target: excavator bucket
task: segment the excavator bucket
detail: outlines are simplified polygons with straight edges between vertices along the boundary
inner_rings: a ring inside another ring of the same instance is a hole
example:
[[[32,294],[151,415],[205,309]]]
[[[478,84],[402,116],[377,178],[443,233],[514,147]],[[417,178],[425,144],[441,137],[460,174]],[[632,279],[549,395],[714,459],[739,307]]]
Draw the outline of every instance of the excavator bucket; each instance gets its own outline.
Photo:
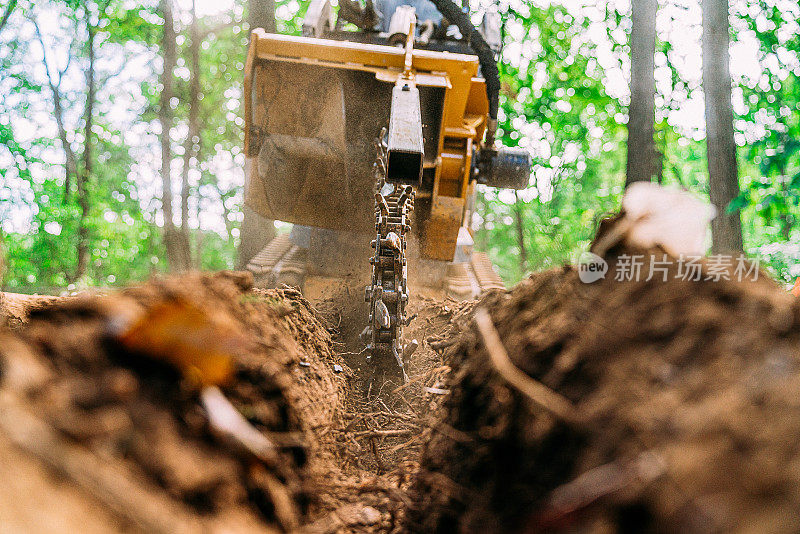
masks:
[[[374,75],[360,71],[329,67],[301,62],[259,61],[252,71],[253,121],[249,132],[255,167],[246,191],[246,202],[256,211],[269,218],[310,226],[341,230],[369,230],[373,224],[372,201],[374,179],[372,165],[375,158],[374,140],[388,119],[392,85],[376,80]]]

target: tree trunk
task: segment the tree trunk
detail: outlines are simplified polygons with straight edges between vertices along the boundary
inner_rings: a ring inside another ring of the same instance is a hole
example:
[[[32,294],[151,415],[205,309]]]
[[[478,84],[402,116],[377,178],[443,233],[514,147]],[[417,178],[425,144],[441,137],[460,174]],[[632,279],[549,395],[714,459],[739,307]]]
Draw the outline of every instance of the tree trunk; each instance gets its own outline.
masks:
[[[160,9],[164,20],[162,40],[162,56],[163,66],[161,78],[162,89],[158,116],[161,126],[161,133],[160,140],[161,146],[162,204],[165,230],[174,225],[172,207],[171,172],[171,155],[170,134],[172,123],[172,114],[170,104],[173,92],[173,72],[176,62],[175,37],[172,12],[171,0],[160,0]]]
[[[248,4],[249,8],[248,21],[251,31],[256,28],[262,28],[266,31],[272,33],[276,33],[275,8],[275,0],[249,0]]]
[[[630,40],[631,54],[631,99],[629,108],[626,186],[638,181],[650,182],[658,173],[658,160],[654,142],[654,97],[655,91],[654,70],[657,0],[632,0],[632,27]]]
[[[742,227],[739,212],[728,213],[727,209],[731,201],[739,195],[739,189],[731,98],[731,81],[729,67],[729,17],[727,0],[703,0],[703,85],[705,96],[705,107],[710,198],[719,213],[712,223],[712,249],[714,253],[741,253],[743,249]]]
[[[61,82],[65,71],[57,71],[57,79],[51,71],[47,56],[47,51],[36,18],[30,19],[34,26],[36,36],[42,48],[43,62],[48,84],[52,94],[54,114],[60,141],[65,154],[65,168],[64,201],[69,204],[71,197],[71,183],[76,184],[80,213],[78,222],[76,252],[76,264],[74,273],[65,273],[66,278],[71,282],[80,279],[87,271],[89,260],[89,250],[87,221],[89,210],[89,204],[87,183],[93,170],[91,146],[94,102],[96,98],[94,37],[96,30],[89,20],[90,14],[87,13],[87,57],[88,57],[86,98],[84,112],[84,132],[83,169],[78,168],[78,158],[69,141],[66,128]]]
[[[17,0],[10,0],[5,10],[3,15],[0,19],[0,32],[8,21],[16,5]]]
[[[190,60],[189,64],[190,72],[190,83],[188,109],[188,131],[184,146],[184,151],[181,186],[181,236],[184,243],[185,252],[191,259],[191,246],[189,222],[189,203],[190,191],[189,174],[193,157],[197,162],[199,158],[199,145],[200,141],[198,119],[200,100],[200,36],[196,13],[196,2],[193,0],[191,10],[192,21],[190,28]],[[201,254],[198,249],[197,255]]]
[[[86,17],[88,65],[86,75],[86,99],[84,111],[84,133],[83,166],[82,172],[78,174],[76,182],[77,198],[80,209],[80,215],[78,223],[77,261],[75,272],[72,277],[73,281],[81,278],[87,271],[89,260],[89,239],[87,223],[90,207],[89,192],[89,182],[93,173],[92,135],[94,108],[96,93],[95,70],[95,43],[96,28],[90,21],[91,14],[87,12]]]
[[[83,145],[83,172],[79,175],[77,180],[78,204],[82,210],[78,224],[78,259],[74,277],[75,281],[85,275],[89,264],[89,229],[87,225],[90,204],[89,195],[89,183],[94,172],[94,159],[92,155],[92,128],[94,124],[94,104],[97,97],[97,85],[95,81],[95,55],[94,42],[97,29],[88,19],[91,15],[87,13],[86,29],[87,33],[86,47],[89,60],[88,68],[86,72],[86,104],[84,108]]]
[[[65,173],[64,194],[65,204],[69,201],[72,180],[77,180],[78,173],[77,158],[72,148],[68,138],[64,118],[64,113],[61,90],[61,76],[59,72],[58,80],[53,76],[47,56],[47,51],[37,22],[35,18],[31,18],[38,41],[42,49],[42,59],[48,83],[53,99],[54,115],[56,122],[59,138],[65,154]]]
[[[173,72],[177,61],[176,52],[176,39],[172,9],[171,0],[160,0],[159,6],[164,22],[162,38],[162,49],[163,69],[161,77],[162,89],[158,115],[161,126],[161,148],[162,206],[164,222],[164,237],[169,269],[179,271],[188,269],[190,264],[184,252],[181,239],[175,227],[174,222],[172,204],[172,182],[171,163],[172,157],[170,135],[173,119],[173,115],[170,102],[173,96]]]
[[[790,242],[793,218],[788,204],[785,211],[779,211],[778,218],[780,222],[780,234],[783,240],[787,242]],[[792,192],[791,189],[791,178],[787,176],[787,161],[783,160],[778,166],[777,170],[781,184],[782,194],[786,196],[790,196]]]
[[[519,250],[519,261],[520,273],[523,277],[528,269],[528,253],[525,241],[524,231],[523,210],[522,202],[517,191],[514,191],[515,197],[515,202],[514,209],[516,228],[517,243]]]
[[[225,225],[227,240],[229,243],[233,243],[233,235],[234,223],[231,219],[231,210],[227,207],[226,202],[231,196],[224,194],[219,186],[218,182],[216,182],[216,188],[220,197],[220,201],[223,213],[222,213]],[[254,251],[255,254],[261,249]]]

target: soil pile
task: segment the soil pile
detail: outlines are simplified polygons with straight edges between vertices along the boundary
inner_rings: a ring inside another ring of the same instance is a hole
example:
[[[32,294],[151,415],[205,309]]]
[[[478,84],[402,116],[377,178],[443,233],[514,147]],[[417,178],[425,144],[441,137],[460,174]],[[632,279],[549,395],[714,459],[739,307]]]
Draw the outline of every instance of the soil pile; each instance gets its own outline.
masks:
[[[348,370],[332,352],[330,335],[297,290],[251,290],[251,277],[236,272],[213,275],[192,274],[161,280],[105,297],[67,299],[30,311],[29,322],[19,331],[0,333],[0,360],[3,372],[0,382],[0,429],[16,446],[39,459],[94,496],[125,520],[126,526],[150,532],[257,531],[290,530],[307,522],[309,508],[316,498],[309,474],[309,456],[320,457],[324,442],[316,437],[320,428],[338,423]],[[211,404],[227,419],[213,423]]]
[[[0,502],[0,518],[36,532],[54,521],[70,525],[78,510],[97,509],[91,518],[96,530],[164,532],[287,530],[318,534],[347,531],[398,532],[409,501],[406,494],[420,449],[436,423],[430,416],[447,395],[446,377],[451,368],[443,362],[443,351],[454,343],[457,323],[469,309],[436,296],[415,295],[409,307],[412,320],[405,333],[419,345],[406,364],[410,382],[370,381],[374,367],[367,359],[357,333],[363,322],[356,289],[340,284],[324,284],[325,293],[315,296],[320,315],[296,289],[252,290],[249,276],[237,272],[212,275],[190,274],[155,281],[109,295],[85,295],[62,299],[18,298],[8,312],[16,328],[0,333],[0,359],[4,370],[0,384],[0,456],[25,459],[25,470],[18,460],[7,476],[23,480],[21,501],[6,508]],[[275,445],[279,455],[263,458],[210,423],[207,391],[215,387],[257,431]],[[37,512],[37,492],[51,496],[67,491],[62,512],[56,515]],[[31,462],[31,456],[66,478],[61,489]],[[120,524],[108,528],[109,513]],[[96,499],[83,502],[80,493],[93,495]],[[225,355],[234,361],[228,370]]]
[[[677,257],[648,281],[653,259],[664,260],[662,251],[614,250],[609,255],[609,274],[604,280],[584,285],[573,268],[556,269],[534,275],[507,294],[493,293],[479,304],[491,317],[488,334],[499,334],[500,347],[472,322],[449,354],[451,393],[441,409],[441,425],[446,431],[434,432],[425,447],[411,493],[413,501],[405,526],[414,532],[551,531],[787,532],[800,530],[800,456],[796,438],[800,433],[800,304],[761,273],[757,280],[738,281],[732,266],[722,269],[708,261],[700,261],[700,281],[682,279]],[[639,280],[614,281],[625,252],[646,255]],[[498,366],[505,352],[513,365],[512,370]]]
[[[30,313],[35,310],[44,308],[58,301],[61,297],[34,295],[28,295],[0,292],[0,328],[5,327],[16,328],[21,326],[27,319]]]
[[[0,331],[0,458],[12,459],[0,476],[13,479],[27,501],[0,505],[0,520],[27,526],[38,517],[36,487],[20,478],[37,476],[33,456],[68,482],[40,490],[51,504],[59,494],[72,503],[71,525],[80,510],[102,509],[90,531],[125,530],[155,532],[299,532],[310,534],[342,532],[671,531],[800,531],[800,455],[794,439],[800,432],[800,304],[765,276],[737,282],[738,273],[709,259],[696,262],[688,278],[685,263],[656,251],[617,248],[609,250],[606,279],[586,284],[570,266],[533,275],[509,292],[495,291],[476,303],[457,303],[419,292],[411,301],[405,342],[418,348],[405,361],[409,381],[375,380],[358,336],[363,317],[351,287],[327,284],[317,300],[322,316],[295,289],[254,290],[250,276],[239,273],[194,274],[154,281],[110,295],[24,301],[7,314],[17,327]],[[637,277],[616,282],[614,277],[634,253],[643,259]],[[88,504],[72,493],[76,487],[99,502]]]

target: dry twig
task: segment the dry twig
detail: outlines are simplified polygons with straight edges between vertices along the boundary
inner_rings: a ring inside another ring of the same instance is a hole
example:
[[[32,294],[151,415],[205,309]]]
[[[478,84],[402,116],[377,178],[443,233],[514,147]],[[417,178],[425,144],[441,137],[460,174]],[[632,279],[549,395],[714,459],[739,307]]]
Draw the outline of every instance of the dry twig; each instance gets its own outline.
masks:
[[[368,430],[356,432],[352,435],[357,438],[364,437],[372,438],[377,437],[389,437],[406,436],[413,435],[414,431],[407,429],[391,429],[387,430]]]

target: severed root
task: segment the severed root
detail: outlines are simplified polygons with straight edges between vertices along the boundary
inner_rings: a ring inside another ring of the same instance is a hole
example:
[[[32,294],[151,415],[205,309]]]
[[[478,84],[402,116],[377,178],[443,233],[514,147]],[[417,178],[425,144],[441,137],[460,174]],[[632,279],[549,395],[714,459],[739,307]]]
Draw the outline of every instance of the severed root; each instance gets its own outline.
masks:
[[[570,422],[577,422],[578,419],[573,406],[569,400],[526,374],[516,367],[510,359],[502,343],[490,316],[484,308],[478,308],[475,313],[475,321],[494,368],[506,381],[540,407],[561,419]]]
[[[217,387],[211,386],[203,389],[200,394],[201,403],[206,412],[212,432],[222,441],[234,446],[242,452],[248,453],[270,466],[274,467],[280,464],[276,445],[269,440],[266,436],[248,422],[236,409]]]
[[[535,523],[542,529],[550,529],[568,522],[570,517],[581,512],[604,497],[627,490],[640,488],[654,481],[665,473],[666,465],[663,459],[654,452],[647,451],[640,454],[630,462],[617,461],[597,467],[580,475],[575,479],[557,488],[552,492],[543,509],[537,516]]]

